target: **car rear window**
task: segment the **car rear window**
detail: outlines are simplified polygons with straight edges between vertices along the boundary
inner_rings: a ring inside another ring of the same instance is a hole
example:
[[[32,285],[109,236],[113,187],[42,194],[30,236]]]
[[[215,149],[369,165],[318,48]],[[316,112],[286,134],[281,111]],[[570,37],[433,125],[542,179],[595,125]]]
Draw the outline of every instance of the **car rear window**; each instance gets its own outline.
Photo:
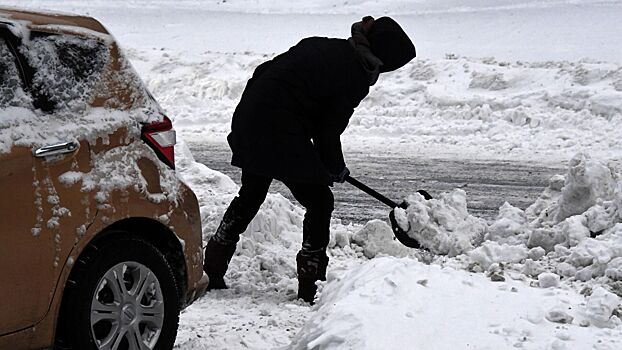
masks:
[[[95,39],[84,38],[71,35],[39,34],[22,43],[20,50],[34,72],[31,84],[31,90],[37,99],[45,101],[44,105],[48,111],[57,114],[71,114],[83,112],[91,102],[93,89],[100,80],[102,72],[108,61],[108,50],[105,44]]]
[[[0,109],[11,107],[26,107],[30,105],[30,99],[23,89],[22,83],[16,63],[15,58],[7,45],[7,43],[4,39],[0,37]]]

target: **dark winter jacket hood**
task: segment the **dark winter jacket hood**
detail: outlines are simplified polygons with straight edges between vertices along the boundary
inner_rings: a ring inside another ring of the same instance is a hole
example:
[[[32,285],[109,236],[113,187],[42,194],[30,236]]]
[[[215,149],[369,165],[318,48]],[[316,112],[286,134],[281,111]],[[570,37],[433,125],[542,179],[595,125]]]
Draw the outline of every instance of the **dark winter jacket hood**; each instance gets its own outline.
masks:
[[[416,51],[414,45],[407,35],[396,21],[389,17],[382,17],[374,21],[366,36],[369,42],[372,53],[384,63],[380,67],[380,72],[389,72],[398,69],[406,64],[416,56]]]

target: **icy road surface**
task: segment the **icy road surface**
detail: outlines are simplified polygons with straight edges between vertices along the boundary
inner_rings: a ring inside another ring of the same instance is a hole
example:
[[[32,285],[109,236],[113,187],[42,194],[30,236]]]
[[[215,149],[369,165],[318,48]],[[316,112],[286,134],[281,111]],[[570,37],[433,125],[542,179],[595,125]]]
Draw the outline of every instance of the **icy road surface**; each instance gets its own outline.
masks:
[[[494,219],[500,206],[506,201],[517,207],[524,209],[531,204],[548,184],[548,180],[551,176],[565,172],[565,165],[540,165],[498,160],[490,161],[451,159],[432,159],[415,155],[388,155],[370,154],[345,150],[344,154],[352,176],[398,203],[408,195],[419,189],[425,189],[433,195],[457,188],[465,189],[469,197],[468,209],[471,214],[489,220]],[[349,184],[336,184],[333,188],[336,203],[333,217],[342,219],[345,224],[349,222],[363,224],[372,219],[386,219],[389,209],[382,204]],[[236,183],[240,184],[241,170],[230,165],[231,152],[227,145],[220,143],[204,143],[188,142],[189,146],[197,162],[204,164],[231,177]],[[291,201],[295,201],[287,188],[280,181],[274,181],[269,192],[279,192]]]

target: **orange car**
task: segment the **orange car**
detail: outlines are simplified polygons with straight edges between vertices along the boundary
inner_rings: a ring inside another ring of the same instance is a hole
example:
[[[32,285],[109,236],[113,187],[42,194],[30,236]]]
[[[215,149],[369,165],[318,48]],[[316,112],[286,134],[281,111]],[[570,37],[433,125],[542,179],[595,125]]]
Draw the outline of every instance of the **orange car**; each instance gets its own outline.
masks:
[[[203,261],[200,213],[196,196],[176,175],[174,168],[175,132],[170,121],[144,86],[113,38],[98,21],[87,17],[28,12],[0,8],[0,211],[2,218],[0,253],[0,349],[34,349],[51,347],[77,349],[168,349],[174,345],[180,311],[205,291],[207,279],[202,270]]]

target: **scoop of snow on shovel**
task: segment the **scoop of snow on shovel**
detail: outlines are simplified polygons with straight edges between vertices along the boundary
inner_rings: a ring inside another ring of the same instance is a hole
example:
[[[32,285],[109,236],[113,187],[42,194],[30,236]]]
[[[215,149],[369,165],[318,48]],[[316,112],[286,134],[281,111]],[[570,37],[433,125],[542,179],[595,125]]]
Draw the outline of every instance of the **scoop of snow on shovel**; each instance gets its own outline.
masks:
[[[472,249],[481,243],[488,227],[485,220],[470,215],[467,210],[467,203],[466,192],[461,189],[456,189],[450,192],[441,194],[440,198],[427,200],[418,193],[410,195],[406,200],[409,206],[405,209],[395,208],[395,219],[399,226],[411,237],[419,242],[421,246],[436,254],[454,256],[459,255]]]

